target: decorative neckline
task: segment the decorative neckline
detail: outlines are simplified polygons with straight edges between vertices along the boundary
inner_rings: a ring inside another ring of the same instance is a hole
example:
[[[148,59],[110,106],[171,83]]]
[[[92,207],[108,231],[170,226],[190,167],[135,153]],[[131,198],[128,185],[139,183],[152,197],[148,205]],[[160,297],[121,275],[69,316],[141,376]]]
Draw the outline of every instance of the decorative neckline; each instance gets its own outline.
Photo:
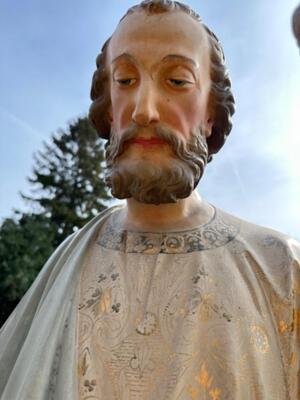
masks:
[[[235,238],[239,231],[239,225],[233,223],[226,214],[221,212],[214,207],[214,214],[210,221],[202,225],[190,229],[177,231],[155,232],[143,232],[124,230],[117,230],[114,223],[117,213],[120,209],[119,208],[111,214],[107,222],[97,238],[97,244],[105,248],[126,253],[159,254],[176,254],[197,252],[224,246]]]

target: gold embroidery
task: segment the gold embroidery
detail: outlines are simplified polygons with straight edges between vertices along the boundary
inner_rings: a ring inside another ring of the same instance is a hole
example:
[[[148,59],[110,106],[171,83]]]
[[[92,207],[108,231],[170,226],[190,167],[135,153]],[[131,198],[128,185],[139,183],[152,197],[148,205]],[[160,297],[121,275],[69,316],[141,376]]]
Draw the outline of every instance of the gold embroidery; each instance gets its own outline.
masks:
[[[296,334],[300,339],[300,309],[298,308],[293,310],[293,316],[292,331],[295,332],[296,332]]]
[[[213,400],[220,400],[221,390],[219,387],[211,388],[213,380],[213,376],[210,376],[207,370],[205,362],[201,365],[200,370],[198,376],[195,377],[196,382],[198,383],[201,388],[196,388],[191,385],[190,384],[187,388],[188,394],[189,394],[192,400],[196,400],[198,395],[199,395],[201,390],[205,392],[204,397],[206,399],[208,399],[207,394],[208,394],[210,399]]]
[[[200,369],[199,375],[195,378],[196,380],[199,384],[200,385],[206,388],[208,388],[210,387],[212,383],[213,377],[210,377],[206,368],[206,367],[205,363],[203,363]]]
[[[197,388],[192,387],[194,386],[189,385],[187,389],[190,396],[192,400],[196,400],[199,393],[199,389]]]
[[[81,376],[84,376],[86,374],[88,367],[87,358],[87,354],[85,353],[82,358],[81,362],[79,364],[78,371]]]
[[[288,325],[285,321],[281,320],[280,322],[279,320],[279,332],[282,334],[286,334],[284,333],[290,332],[290,327],[291,329],[290,325]]]
[[[260,258],[251,253],[254,262],[250,266],[240,256],[244,249],[242,243],[233,248],[233,242],[228,243],[226,247],[218,246],[195,252],[175,253],[182,246],[169,235],[163,251],[154,255],[141,253],[152,250],[145,233],[140,254],[134,242],[129,245],[134,251],[110,250],[105,246],[95,245],[89,262],[83,272],[81,281],[78,316],[78,380],[81,400],[94,399],[110,399],[135,400],[146,399],[165,400],[169,399],[214,400],[232,399],[255,400],[269,399],[276,400],[285,398],[286,390],[282,372],[281,350],[285,358],[285,367],[297,369],[298,362],[290,347],[283,348],[282,342],[288,341],[291,331],[299,332],[300,309],[292,310],[292,300],[284,290],[278,291],[272,289],[272,285],[277,285],[276,277],[269,276],[270,271],[258,263]],[[262,295],[262,285],[270,300],[268,308]],[[272,259],[269,265],[276,263],[283,265],[281,260]],[[239,251],[239,258],[235,258],[236,247]],[[277,320],[278,330],[272,323]],[[160,240],[157,249],[162,249]],[[280,340],[275,340],[280,332]]]
[[[103,291],[100,302],[96,305],[95,304],[94,310],[96,313],[96,315],[99,315],[101,313],[109,313],[111,310],[111,302],[112,288],[108,288]]]
[[[211,317],[212,312],[214,304],[213,302],[214,298],[214,295],[211,293],[204,293],[202,297],[202,302],[199,308],[199,319],[204,322],[204,321],[208,321]]]
[[[251,337],[251,341],[257,351],[263,354],[267,353],[269,350],[269,342],[266,334],[264,330],[260,327],[254,324],[251,328],[251,333],[252,333]]]
[[[296,352],[292,352],[290,359],[290,364],[292,367],[296,366],[297,356],[295,353]]]
[[[209,393],[209,394],[212,399],[213,400],[218,400],[220,399],[221,391],[219,388],[216,388],[212,390]]]

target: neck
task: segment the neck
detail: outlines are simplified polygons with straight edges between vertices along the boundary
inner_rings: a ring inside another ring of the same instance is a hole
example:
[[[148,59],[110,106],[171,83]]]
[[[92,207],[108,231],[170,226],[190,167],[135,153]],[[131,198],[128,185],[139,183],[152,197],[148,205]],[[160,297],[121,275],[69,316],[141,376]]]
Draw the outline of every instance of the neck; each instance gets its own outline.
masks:
[[[203,201],[198,193],[195,190],[189,197],[180,200],[175,203],[162,204],[158,205],[147,204],[141,203],[131,198],[127,200],[127,204],[120,216],[120,223],[123,229],[141,231],[161,231],[190,229],[197,226],[207,223],[212,217],[214,213],[213,209],[210,205]]]

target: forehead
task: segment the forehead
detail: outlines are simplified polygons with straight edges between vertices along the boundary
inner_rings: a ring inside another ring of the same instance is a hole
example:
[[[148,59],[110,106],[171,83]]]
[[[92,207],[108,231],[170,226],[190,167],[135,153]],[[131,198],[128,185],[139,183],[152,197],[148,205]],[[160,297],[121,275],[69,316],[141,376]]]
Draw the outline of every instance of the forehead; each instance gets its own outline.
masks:
[[[182,11],[173,11],[160,14],[148,15],[143,11],[138,11],[129,15],[119,24],[112,37],[108,48],[107,59],[108,66],[116,58],[123,53],[128,53],[142,62],[146,64],[151,60],[163,59],[167,55],[174,54],[183,56],[193,59],[198,65],[209,64],[209,56],[210,48],[207,35],[202,25],[197,21]]]

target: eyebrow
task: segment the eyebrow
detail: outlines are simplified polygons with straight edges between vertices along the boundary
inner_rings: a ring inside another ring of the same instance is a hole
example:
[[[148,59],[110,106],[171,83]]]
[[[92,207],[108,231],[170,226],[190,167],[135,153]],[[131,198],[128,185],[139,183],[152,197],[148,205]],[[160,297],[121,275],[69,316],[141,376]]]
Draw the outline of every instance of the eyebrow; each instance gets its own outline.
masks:
[[[196,62],[192,59],[188,57],[181,55],[173,54],[165,56],[162,60],[162,62],[175,61],[182,61],[187,63],[191,65],[195,68],[198,68],[198,66]]]
[[[160,61],[163,62],[176,61],[185,62],[189,64],[195,68],[198,68],[198,66],[196,62],[192,59],[188,57],[181,55],[175,54],[171,54],[166,56]],[[134,64],[138,64],[137,60],[134,57],[128,53],[125,52],[116,57],[112,60],[112,64],[124,58],[134,63]]]
[[[125,52],[121,54],[112,60],[112,64],[118,61],[123,58],[127,59],[132,62],[136,64],[137,64],[137,62],[133,56],[132,56],[128,53]]]

